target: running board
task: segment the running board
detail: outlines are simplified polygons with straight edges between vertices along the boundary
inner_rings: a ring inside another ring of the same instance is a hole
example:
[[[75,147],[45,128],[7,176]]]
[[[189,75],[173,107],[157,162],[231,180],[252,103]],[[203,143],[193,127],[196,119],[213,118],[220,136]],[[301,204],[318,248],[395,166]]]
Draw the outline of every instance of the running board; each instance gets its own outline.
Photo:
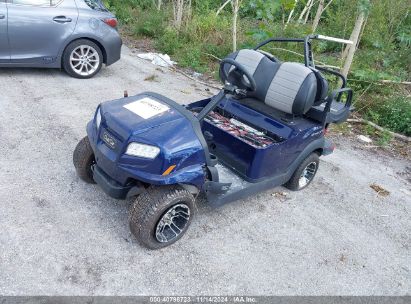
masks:
[[[282,185],[288,181],[290,177],[288,173],[281,175],[268,178],[260,182],[252,183],[245,180],[223,165],[219,164],[215,166],[219,173],[219,182],[209,182],[206,187],[205,191],[210,206],[215,207],[219,207],[227,203],[242,199],[273,188]]]
[[[286,172],[270,177],[258,182],[251,182],[247,181],[219,162],[212,170],[217,177],[219,178],[214,181],[206,182],[205,192],[210,206],[214,207],[218,207],[231,202],[251,196],[284,184],[289,180],[297,168],[306,157],[318,149],[324,150],[325,146],[325,139],[322,137],[310,143],[299,155],[288,168]],[[214,184],[214,188],[209,186],[209,183]],[[215,189],[220,189],[220,191],[212,191]]]

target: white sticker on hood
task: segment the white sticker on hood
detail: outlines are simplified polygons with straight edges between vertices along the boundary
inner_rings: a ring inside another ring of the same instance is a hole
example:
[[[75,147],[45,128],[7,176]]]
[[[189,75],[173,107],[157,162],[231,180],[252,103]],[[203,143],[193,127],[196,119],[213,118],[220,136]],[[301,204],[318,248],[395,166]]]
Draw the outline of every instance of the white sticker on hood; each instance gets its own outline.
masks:
[[[132,112],[145,119],[148,119],[155,116],[165,112],[170,109],[169,107],[153,99],[146,97],[131,103],[124,105],[124,107]]]

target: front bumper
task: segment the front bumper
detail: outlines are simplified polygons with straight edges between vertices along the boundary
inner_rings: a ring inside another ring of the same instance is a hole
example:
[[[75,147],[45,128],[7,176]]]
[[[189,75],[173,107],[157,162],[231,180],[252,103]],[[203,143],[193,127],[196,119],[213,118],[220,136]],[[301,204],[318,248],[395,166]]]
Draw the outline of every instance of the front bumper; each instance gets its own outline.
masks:
[[[111,178],[102,170],[95,164],[92,168],[94,181],[101,187],[103,191],[111,197],[117,199],[125,199],[141,194],[145,189],[143,185],[135,184],[129,184],[125,186],[120,184]]]

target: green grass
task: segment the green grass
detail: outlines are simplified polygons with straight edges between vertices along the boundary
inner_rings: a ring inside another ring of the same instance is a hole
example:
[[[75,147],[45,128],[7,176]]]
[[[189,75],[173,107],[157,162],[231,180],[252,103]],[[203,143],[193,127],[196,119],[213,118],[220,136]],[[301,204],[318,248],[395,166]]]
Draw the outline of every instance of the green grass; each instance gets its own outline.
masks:
[[[411,99],[398,97],[393,99],[391,98],[378,102],[366,112],[367,118],[381,126],[389,129],[395,132],[402,133],[408,136],[411,136]]]

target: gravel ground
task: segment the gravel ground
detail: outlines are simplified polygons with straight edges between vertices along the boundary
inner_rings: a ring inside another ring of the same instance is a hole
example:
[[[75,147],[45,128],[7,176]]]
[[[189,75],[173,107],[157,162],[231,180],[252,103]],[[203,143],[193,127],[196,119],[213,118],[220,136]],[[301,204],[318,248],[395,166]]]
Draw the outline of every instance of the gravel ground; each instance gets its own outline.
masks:
[[[294,193],[278,188],[215,210],[209,209],[203,201],[199,201],[199,214],[185,237],[173,246],[161,251],[151,251],[141,248],[129,232],[127,219],[130,202],[110,199],[96,187],[79,181],[72,164],[72,153],[76,144],[85,134],[85,127],[99,102],[120,97],[125,89],[134,94],[149,90],[164,94],[180,102],[186,102],[209,95],[205,88],[179,74],[158,69],[125,48],[123,58],[119,63],[104,69],[95,79],[83,81],[70,78],[58,70],[0,69],[0,270],[0,295],[152,295],[159,294],[200,295],[230,295],[241,294],[266,295],[409,295],[411,287],[411,260],[410,255],[411,163],[366,151],[346,139],[339,139],[336,153],[323,159],[315,182],[305,191]],[[379,196],[370,186],[374,182],[390,192],[387,197]],[[143,80],[153,74],[157,75],[154,82]]]

